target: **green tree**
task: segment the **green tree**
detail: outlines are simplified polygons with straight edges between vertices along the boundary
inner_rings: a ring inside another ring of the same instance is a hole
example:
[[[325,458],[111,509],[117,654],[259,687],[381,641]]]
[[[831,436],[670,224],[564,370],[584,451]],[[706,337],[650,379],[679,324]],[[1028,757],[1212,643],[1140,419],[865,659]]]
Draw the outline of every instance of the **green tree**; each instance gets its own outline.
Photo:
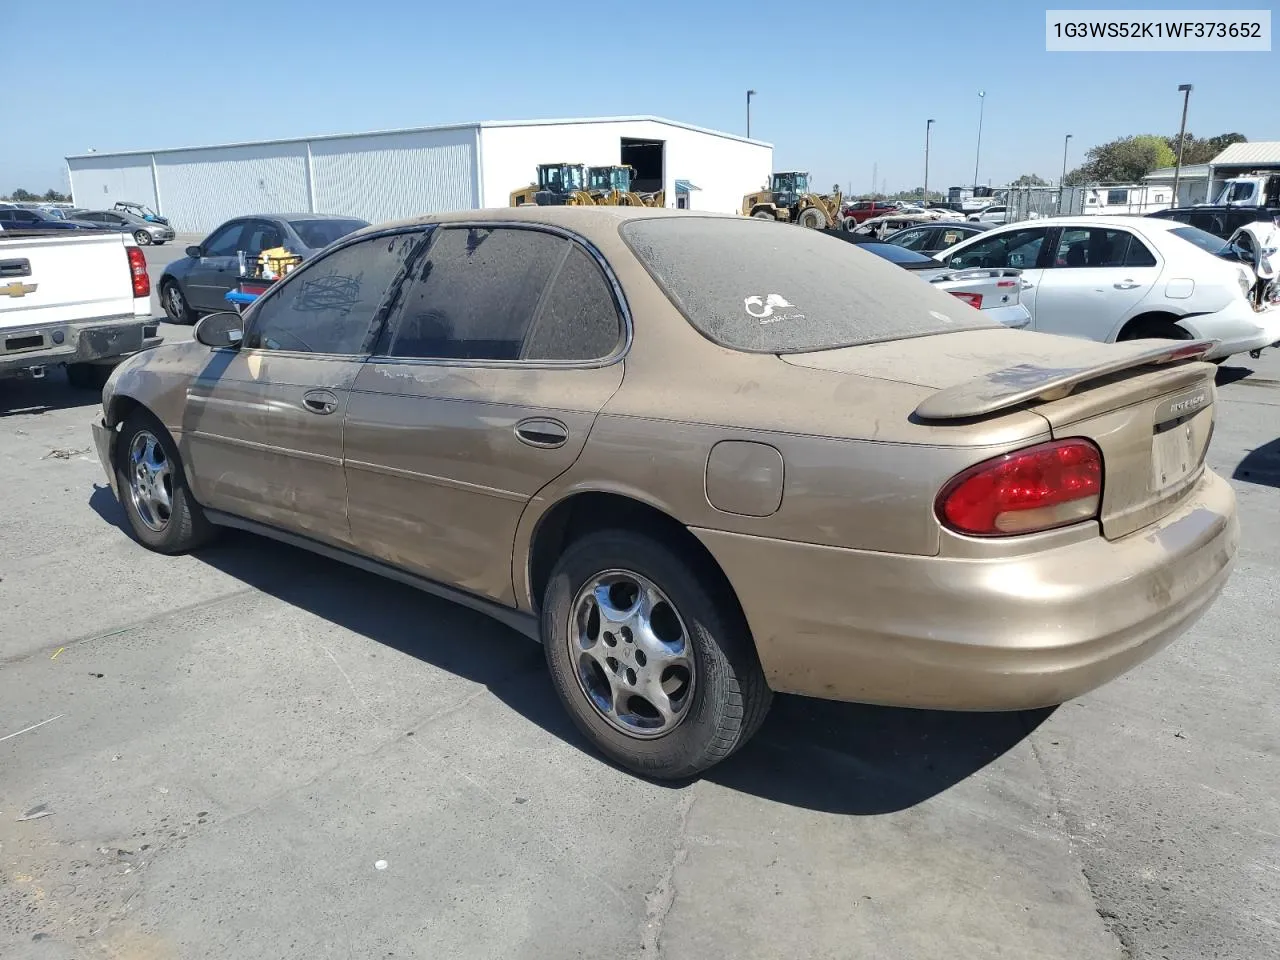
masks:
[[[11,196],[14,201],[25,202],[34,201],[39,199],[38,195],[32,193],[22,188],[15,189]]]
[[[1011,185],[1016,186],[1048,186],[1048,182],[1036,174],[1024,174],[1013,181]]]
[[[1175,165],[1176,157],[1166,138],[1150,134],[1143,134],[1119,139],[1093,147],[1086,154],[1086,162],[1068,175],[1065,182],[1070,185],[1085,182],[1136,182],[1156,168]]]
[[[66,195],[54,189],[50,189],[44,194],[42,199],[46,202],[67,202],[70,198]]]
[[[1182,164],[1201,164],[1210,162],[1229,145],[1240,142],[1246,142],[1247,138],[1239,133],[1228,133],[1209,138],[1198,138],[1187,132],[1183,141]],[[1176,157],[1178,142],[1177,135],[1166,139]]]

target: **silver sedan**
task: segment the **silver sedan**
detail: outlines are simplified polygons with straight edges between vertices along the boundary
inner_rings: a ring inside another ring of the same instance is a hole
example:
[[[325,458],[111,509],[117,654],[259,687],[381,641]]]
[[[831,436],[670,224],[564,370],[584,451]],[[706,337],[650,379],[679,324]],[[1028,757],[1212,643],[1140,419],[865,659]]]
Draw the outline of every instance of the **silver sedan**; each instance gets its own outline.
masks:
[[[175,232],[170,225],[151,222],[129,212],[117,210],[110,211],[87,211],[76,214],[76,220],[95,224],[102,228],[131,233],[139,246],[160,245],[175,238]]]

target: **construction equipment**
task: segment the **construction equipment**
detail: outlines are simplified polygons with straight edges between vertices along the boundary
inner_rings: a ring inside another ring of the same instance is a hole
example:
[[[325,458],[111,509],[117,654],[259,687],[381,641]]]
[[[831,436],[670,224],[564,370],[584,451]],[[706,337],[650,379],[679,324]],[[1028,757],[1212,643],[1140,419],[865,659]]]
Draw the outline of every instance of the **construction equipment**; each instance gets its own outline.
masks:
[[[594,205],[595,201],[586,188],[586,171],[584,165],[568,163],[538,164],[536,182],[510,193],[510,206],[543,205]]]
[[[773,172],[769,184],[760,191],[745,196],[742,205],[742,215],[794,223],[807,228],[822,229],[840,224],[843,198],[837,184],[830,195],[810,193],[808,172]]]
[[[587,168],[587,190],[596,205],[648,206],[644,196],[631,190],[634,169],[629,165],[613,165]]]

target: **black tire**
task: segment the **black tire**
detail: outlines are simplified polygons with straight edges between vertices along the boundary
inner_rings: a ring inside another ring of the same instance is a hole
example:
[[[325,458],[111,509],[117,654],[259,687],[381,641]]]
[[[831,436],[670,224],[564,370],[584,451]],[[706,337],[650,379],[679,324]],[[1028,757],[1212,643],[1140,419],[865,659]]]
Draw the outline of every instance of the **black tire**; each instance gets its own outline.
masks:
[[[728,587],[688,558],[688,549],[680,551],[653,537],[623,528],[593,532],[571,543],[555,565],[542,602],[541,629],[546,657],[557,693],[577,726],[604,755],[624,768],[645,777],[664,780],[688,778],[727,758],[755,733],[766,716],[772,696],[764,678],[747,624]],[[645,577],[665,593],[684,626],[695,670],[683,717],[667,732],[649,739],[628,734],[606,719],[587,694],[579,677],[579,664],[570,651],[579,642],[571,637],[574,602],[585,585],[605,571],[624,571]]]
[[[151,550],[165,554],[177,554],[196,548],[211,539],[215,529],[189,491],[180,457],[170,434],[149,411],[139,408],[129,414],[117,436],[115,455],[115,471],[118,491],[131,531],[136,539]],[[159,529],[145,519],[134,492],[130,452],[137,437],[153,437],[169,467],[168,482],[165,486],[170,504],[168,515]]]
[[[152,244],[152,237],[146,230],[139,230],[134,232],[133,236],[136,242],[140,246],[148,246]]]
[[[182,291],[180,286],[176,281],[168,280],[161,286],[160,297],[161,305],[170,322],[177,324],[194,324],[198,318],[198,314],[191,308]]]
[[[75,389],[94,390],[100,392],[105,385],[113,370],[113,366],[107,364],[71,363],[66,366],[66,374],[69,385]]]
[[[827,219],[825,214],[819,209],[815,207],[810,207],[801,212],[797,220],[798,225],[811,229],[825,229],[827,225]]]
[[[766,210],[757,210],[750,215],[754,218],[777,220],[774,214]]]

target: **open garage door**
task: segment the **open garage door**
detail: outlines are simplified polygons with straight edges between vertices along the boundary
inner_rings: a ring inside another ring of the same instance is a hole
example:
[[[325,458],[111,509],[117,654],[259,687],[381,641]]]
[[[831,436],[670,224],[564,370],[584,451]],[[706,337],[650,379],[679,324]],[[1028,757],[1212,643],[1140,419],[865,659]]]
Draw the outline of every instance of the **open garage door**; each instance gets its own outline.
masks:
[[[664,189],[665,179],[665,140],[646,140],[623,137],[621,141],[620,158],[622,164],[631,166],[635,172],[631,188],[638,192],[656,192]]]

